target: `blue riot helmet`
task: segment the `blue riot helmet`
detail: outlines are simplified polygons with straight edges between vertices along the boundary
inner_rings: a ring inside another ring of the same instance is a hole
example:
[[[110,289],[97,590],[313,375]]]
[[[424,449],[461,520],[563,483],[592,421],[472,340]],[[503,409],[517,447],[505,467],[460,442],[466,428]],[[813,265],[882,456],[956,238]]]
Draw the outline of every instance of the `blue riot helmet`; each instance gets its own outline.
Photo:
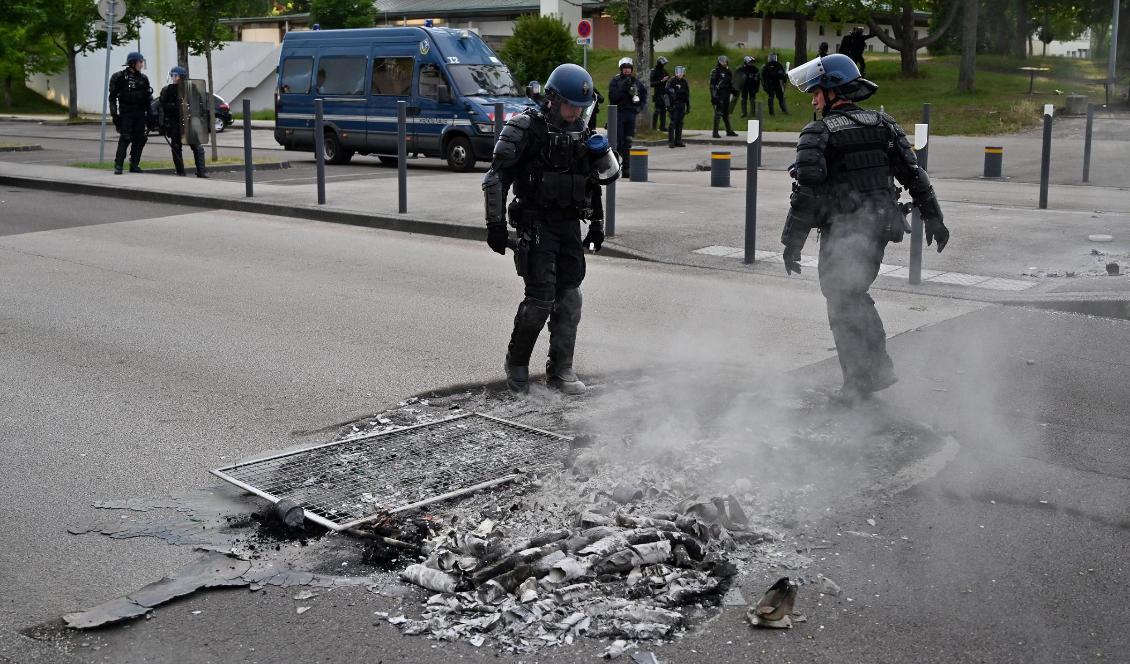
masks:
[[[660,56],[657,61],[657,64],[661,66],[665,65],[670,61],[664,56]]]
[[[592,176],[600,184],[604,185],[615,181],[620,175],[621,164],[618,156],[611,148],[606,137],[600,134],[594,134],[585,141],[585,146],[589,152],[592,166]]]
[[[581,122],[584,114],[593,104],[595,91],[592,79],[586,70],[576,64],[566,63],[559,66],[553,70],[543,87],[548,116],[551,122],[560,128],[571,130]]]
[[[862,101],[873,95],[879,89],[876,84],[862,77],[856,64],[848,56],[838,53],[815,58],[790,70],[788,74],[791,82],[803,92],[809,93],[818,88],[835,91],[837,95],[850,101]]]
[[[183,79],[187,78],[188,74],[187,70],[183,67],[179,66],[174,66],[169,72],[169,77],[177,76]]]
[[[128,53],[125,66],[133,66],[140,61],[144,66],[145,59],[143,55],[139,52],[134,52]]]
[[[686,67],[682,65],[676,65],[674,70],[676,77],[681,77],[685,76]]]

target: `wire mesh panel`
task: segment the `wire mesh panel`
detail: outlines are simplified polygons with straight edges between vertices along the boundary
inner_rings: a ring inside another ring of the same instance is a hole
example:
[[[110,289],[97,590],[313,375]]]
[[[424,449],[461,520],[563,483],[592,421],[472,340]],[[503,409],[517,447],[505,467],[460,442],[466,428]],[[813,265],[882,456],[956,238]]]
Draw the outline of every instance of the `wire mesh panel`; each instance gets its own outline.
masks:
[[[471,413],[440,421],[331,443],[211,471],[218,477],[273,501],[289,498],[305,509],[308,518],[335,530],[343,530],[381,516],[512,479],[522,473],[559,467],[569,448],[570,438],[481,414]]]

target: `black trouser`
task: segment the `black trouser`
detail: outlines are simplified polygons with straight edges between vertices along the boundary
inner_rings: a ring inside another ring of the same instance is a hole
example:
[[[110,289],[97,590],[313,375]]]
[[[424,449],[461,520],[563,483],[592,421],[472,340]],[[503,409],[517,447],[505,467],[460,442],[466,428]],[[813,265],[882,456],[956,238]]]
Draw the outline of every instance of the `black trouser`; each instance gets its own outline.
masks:
[[[654,108],[652,122],[652,130],[667,131],[667,119],[668,109],[663,100],[663,96],[661,92],[656,92],[653,97],[654,101]]]
[[[636,126],[637,114],[633,107],[631,111],[626,111],[621,106],[617,118],[617,151],[623,160],[622,172],[624,176],[628,176],[630,171],[630,156],[629,151],[633,141]]]
[[[122,109],[120,116],[119,139],[114,164],[116,169],[122,169],[128,147],[129,148],[130,168],[137,167],[141,159],[142,151],[146,141],[146,121],[147,115],[144,110]]]
[[[525,297],[518,307],[508,351],[508,364],[515,366],[527,366],[538,337],[547,320],[550,324],[550,360],[560,366],[571,366],[577,326],[580,316],[579,288],[585,276],[586,266],[579,220],[568,221],[542,221],[529,248],[527,273],[524,278],[525,286]]]
[[[742,117],[748,117],[748,116],[756,113],[756,97],[757,93],[756,89],[743,89],[741,93],[741,111]],[[747,99],[748,101],[748,114],[747,111]]]
[[[787,114],[788,112],[785,99],[783,87],[778,86],[767,89],[768,103],[768,111],[770,115],[774,115],[774,99],[778,100],[781,110]]]
[[[668,128],[668,139],[669,145],[674,146],[682,143],[682,134],[686,110],[684,105],[676,104],[670,108],[670,122]]]
[[[169,139],[173,162],[177,173],[184,174],[185,172],[182,154],[182,150],[181,137],[179,133],[169,132],[173,134]],[[204,174],[205,170],[205,152],[201,144],[190,144],[189,146],[193,154],[196,175]]]
[[[733,133],[730,117],[730,99],[731,95],[727,93],[724,98],[717,100],[714,105],[713,133],[717,136],[721,119],[724,123],[727,133]]]
[[[875,222],[873,214],[837,215],[821,233],[818,271],[821,290],[826,298],[828,315],[845,383],[868,391],[879,371],[892,369],[893,363],[886,349],[884,328],[868,290],[878,274],[887,241],[881,237],[881,224]]]

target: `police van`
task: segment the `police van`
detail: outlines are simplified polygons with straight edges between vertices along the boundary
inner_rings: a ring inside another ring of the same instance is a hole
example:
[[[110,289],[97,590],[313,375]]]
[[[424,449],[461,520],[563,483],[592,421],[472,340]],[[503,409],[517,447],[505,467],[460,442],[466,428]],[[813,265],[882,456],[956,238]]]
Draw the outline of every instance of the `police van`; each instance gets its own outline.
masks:
[[[286,34],[281,49],[276,92],[276,141],[287,150],[313,151],[315,99],[323,100],[324,156],[329,164],[345,164],[356,154],[378,156],[384,163],[397,163],[397,101],[407,101],[407,153],[445,159],[453,171],[469,171],[478,160],[490,161],[495,139],[494,112],[496,102],[504,104],[506,118],[534,105],[508,69],[479,36],[471,31],[439,27],[387,27],[358,29],[293,31]]]

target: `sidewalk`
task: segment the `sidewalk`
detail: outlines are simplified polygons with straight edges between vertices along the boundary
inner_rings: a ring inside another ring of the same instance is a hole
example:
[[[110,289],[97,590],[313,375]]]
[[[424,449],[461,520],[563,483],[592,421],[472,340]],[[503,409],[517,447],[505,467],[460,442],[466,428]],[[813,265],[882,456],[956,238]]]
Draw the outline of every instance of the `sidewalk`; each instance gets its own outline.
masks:
[[[927,250],[924,260],[926,283],[911,288],[906,279],[910,241],[889,247],[878,287],[985,300],[1031,299],[1042,294],[1089,292],[1089,297],[1130,295],[1130,277],[1106,277],[1105,263],[1119,262],[1125,275],[1130,264],[1130,191],[1096,187],[1052,186],[1055,210],[1035,210],[1037,187],[1028,184],[937,179],[936,184],[953,238],[945,254]],[[398,215],[395,170],[374,168],[373,176],[360,179],[327,181],[327,205],[318,206],[314,186],[255,183],[255,199],[246,199],[243,182],[236,174],[207,180],[179,179],[171,191],[169,176],[150,174],[115,176],[107,172],[61,166],[0,162],[0,182],[9,185],[248,211],[466,239],[482,240],[481,174],[455,174],[436,169],[409,166],[408,215]],[[744,177],[734,177],[734,188],[710,188],[708,172],[656,172],[648,183],[618,182],[615,236],[606,243],[608,253],[676,264],[785,277],[778,257],[764,252],[753,266],[743,265],[738,248],[744,246]],[[767,252],[779,252],[779,233],[787,209],[790,181],[786,173],[762,170],[759,175],[757,249]],[[806,263],[811,267],[817,247],[815,233],[806,248]],[[1113,234],[1114,242],[1100,244],[1088,241],[1089,234]],[[802,279],[815,279],[815,269],[805,269]],[[986,283],[1002,285],[999,291],[982,285]]]

